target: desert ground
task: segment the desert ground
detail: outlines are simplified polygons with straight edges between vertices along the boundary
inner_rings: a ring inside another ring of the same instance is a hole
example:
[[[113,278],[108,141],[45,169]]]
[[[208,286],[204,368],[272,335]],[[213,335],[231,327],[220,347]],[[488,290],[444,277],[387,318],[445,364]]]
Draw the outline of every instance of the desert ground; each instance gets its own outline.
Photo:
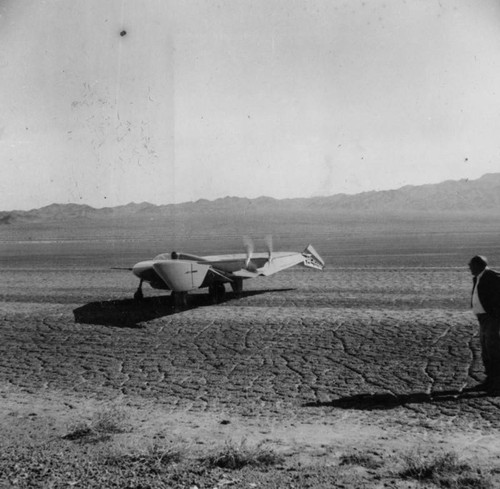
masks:
[[[167,293],[144,287],[145,300],[139,304],[131,299],[139,281],[129,272],[110,268],[130,265],[172,248],[146,238],[131,242],[121,239],[23,239],[11,231],[0,243],[2,270],[0,288],[0,404],[1,442],[0,487],[397,487],[498,487],[500,483],[500,398],[468,390],[483,379],[476,321],[469,310],[471,278],[465,263],[477,251],[489,255],[493,267],[500,264],[499,234],[415,233],[393,238],[384,235],[288,236],[275,238],[275,248],[300,250],[311,241],[328,263],[323,272],[297,267],[271,277],[246,281],[241,297],[228,290],[223,302],[211,306],[203,290],[190,295],[187,309],[174,311]],[[269,467],[195,469],[184,460],[148,474],[121,469],[119,476],[90,459],[151,453],[152,447],[181,447],[186,459],[197,460],[219,450],[263,449],[278,456],[279,462]],[[467,466],[467,477],[429,478],[408,475],[408,464],[418,459],[423,464],[451,455],[459,457],[456,468]],[[236,251],[234,242],[215,237],[174,243],[193,253]],[[116,422],[104,435],[91,428],[98,417],[111,416]],[[75,436],[82,426],[95,437]],[[64,457],[77,460],[65,466]]]

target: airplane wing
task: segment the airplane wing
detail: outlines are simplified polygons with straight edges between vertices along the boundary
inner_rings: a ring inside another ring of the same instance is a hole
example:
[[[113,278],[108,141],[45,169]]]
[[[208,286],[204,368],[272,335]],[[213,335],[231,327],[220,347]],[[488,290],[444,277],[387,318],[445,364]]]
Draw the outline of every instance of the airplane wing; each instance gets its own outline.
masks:
[[[248,267],[242,267],[241,269],[233,271],[232,275],[243,278],[253,278],[259,276],[268,276],[288,268],[301,264],[307,267],[314,268],[322,270],[326,264],[313,247],[309,244],[303,252],[284,252],[268,253],[264,262],[261,255],[257,256],[255,260],[257,266]],[[213,263],[213,267],[217,267],[217,263]]]
[[[268,276],[288,268],[301,264],[304,266],[321,270],[324,268],[325,264],[323,260],[312,246],[313,245],[308,245],[302,253],[281,253],[271,254],[268,261],[258,270],[260,275]]]
[[[272,255],[268,261],[258,270],[260,275],[269,276],[283,270],[294,266],[299,264],[304,263],[304,256],[300,253],[295,253],[282,256],[276,254],[277,256]]]

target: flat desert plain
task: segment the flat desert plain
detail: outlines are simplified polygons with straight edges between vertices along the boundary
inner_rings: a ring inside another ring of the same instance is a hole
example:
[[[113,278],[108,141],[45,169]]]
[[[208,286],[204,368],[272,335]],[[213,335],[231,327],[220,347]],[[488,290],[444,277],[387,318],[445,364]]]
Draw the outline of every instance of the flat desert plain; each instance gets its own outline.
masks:
[[[145,300],[139,303],[131,300],[138,281],[128,270],[111,270],[111,266],[131,266],[136,262],[172,248],[145,239],[131,244],[118,240],[23,240],[18,237],[3,241],[0,292],[0,416],[3,457],[28,447],[34,451],[53,442],[64,452],[73,442],[63,438],[76,426],[89,425],[98,413],[110,412],[123,417],[127,429],[97,444],[124,451],[142,450],[154,443],[181,445],[196,455],[227,446],[265,447],[285,457],[281,470],[320,471],[319,466],[336,469],[327,487],[421,487],[419,482],[398,476],[411,456],[435,457],[452,452],[494,483],[500,483],[500,398],[468,390],[483,379],[476,320],[469,310],[471,279],[465,263],[475,252],[489,253],[492,265],[500,264],[500,245],[495,236],[474,234],[474,238],[444,235],[378,236],[318,236],[312,241],[328,265],[323,272],[297,267],[270,277],[245,281],[243,294],[237,297],[228,289],[224,301],[211,306],[203,290],[192,294],[184,311],[174,311],[166,293],[144,286]],[[179,487],[326,487],[303,479],[258,479],[235,472],[215,480],[179,483]],[[38,478],[9,466],[0,479],[6,488],[37,481],[38,487],[68,487],[39,467]],[[205,251],[199,239],[194,250],[186,237],[182,250],[196,253],[237,251],[232,243],[212,237]],[[286,246],[287,237],[276,240],[276,249],[303,249],[310,239],[296,235],[293,246]],[[85,479],[68,475],[67,484],[87,488]],[[123,482],[115,487],[158,487]],[[340,464],[355,453],[352,464]],[[377,462],[367,467],[367,457]]]

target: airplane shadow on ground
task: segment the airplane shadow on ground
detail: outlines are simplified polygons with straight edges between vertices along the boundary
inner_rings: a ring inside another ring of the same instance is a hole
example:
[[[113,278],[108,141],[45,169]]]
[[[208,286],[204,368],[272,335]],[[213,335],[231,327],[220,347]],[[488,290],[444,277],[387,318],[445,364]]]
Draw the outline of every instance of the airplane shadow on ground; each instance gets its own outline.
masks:
[[[475,399],[489,396],[486,392],[474,390],[472,387],[468,389],[439,391],[430,393],[413,393],[396,395],[388,393],[370,394],[360,394],[341,398],[326,402],[312,402],[303,404],[303,407],[331,407],[344,409],[367,410],[388,410],[409,404],[428,404],[446,402],[455,402],[466,399]]]
[[[175,309],[173,302],[173,298],[169,295],[146,298],[139,301],[132,299],[128,299],[92,302],[73,310],[76,323],[111,326],[125,328],[141,328],[140,323],[194,309],[199,307],[214,306],[209,295],[200,293],[188,295],[187,305],[181,309]],[[272,292],[284,292],[294,290],[290,288],[284,289],[268,289],[242,292],[237,295],[231,292],[226,293],[218,303],[219,304],[234,300]]]

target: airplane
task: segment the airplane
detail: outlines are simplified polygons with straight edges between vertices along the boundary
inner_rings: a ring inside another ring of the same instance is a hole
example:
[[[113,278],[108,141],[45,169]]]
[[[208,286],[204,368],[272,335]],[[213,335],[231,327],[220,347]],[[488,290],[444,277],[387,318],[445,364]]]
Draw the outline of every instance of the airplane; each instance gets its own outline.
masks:
[[[145,281],[154,289],[170,290],[176,307],[187,306],[187,292],[200,288],[208,288],[212,303],[216,303],[220,301],[225,293],[225,284],[229,283],[236,295],[243,291],[243,280],[263,276],[268,276],[299,264],[308,267],[322,270],[326,264],[310,243],[302,252],[272,252],[272,243],[268,242],[268,253],[253,253],[253,245],[247,241],[247,252],[243,253],[206,256],[198,256],[181,252],[162,253],[152,259],[135,264],[131,270],[140,280],[139,286],[134,295],[134,299],[139,301],[143,299],[142,285]]]

